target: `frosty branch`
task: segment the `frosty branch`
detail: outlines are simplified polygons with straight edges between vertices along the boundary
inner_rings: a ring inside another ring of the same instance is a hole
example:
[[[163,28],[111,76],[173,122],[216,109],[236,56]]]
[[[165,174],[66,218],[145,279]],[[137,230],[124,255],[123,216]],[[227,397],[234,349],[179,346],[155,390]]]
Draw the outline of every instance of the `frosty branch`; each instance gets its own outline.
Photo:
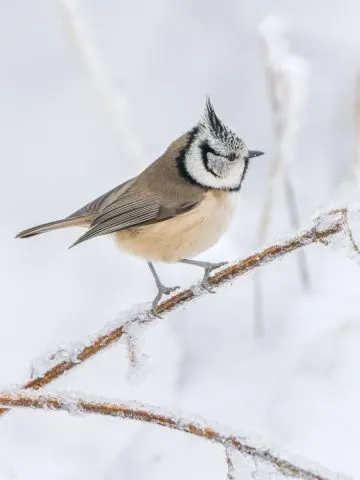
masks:
[[[283,475],[294,478],[310,480],[329,480],[328,474],[319,473],[318,468],[311,468],[299,466],[293,462],[284,458],[268,449],[250,444],[242,437],[222,432],[206,423],[195,422],[152,406],[141,404],[113,402],[100,400],[86,400],[80,397],[61,395],[40,395],[35,392],[12,392],[8,393],[0,393],[0,404],[7,407],[15,407],[66,411],[73,414],[80,414],[84,413],[104,415],[154,424],[194,435],[214,442],[223,446],[226,452],[228,469],[228,479],[232,478],[233,465],[229,455],[229,448],[244,455],[249,456],[266,465],[270,465]]]
[[[225,447],[225,452],[227,468],[227,479],[225,480],[235,480],[235,471],[232,459],[231,447],[230,449],[229,445]]]
[[[344,208],[328,211],[315,218],[310,227],[280,242],[251,255],[222,269],[212,276],[209,282],[212,287],[220,287],[245,274],[310,244],[321,243],[329,246],[333,240],[340,237],[347,239],[350,248],[354,255],[359,255],[359,249],[355,242],[348,220],[350,209]],[[144,309],[142,312],[128,315],[122,323],[113,326],[98,334],[90,341],[84,344],[74,352],[66,352],[65,359],[60,360],[53,366],[44,372],[28,381],[22,388],[39,390],[104,349],[112,345],[127,334],[131,326],[148,324],[156,319],[148,309]],[[200,289],[197,284],[171,297],[159,305],[158,314],[166,314],[199,297],[208,293]],[[8,409],[0,409],[0,415],[5,413]]]

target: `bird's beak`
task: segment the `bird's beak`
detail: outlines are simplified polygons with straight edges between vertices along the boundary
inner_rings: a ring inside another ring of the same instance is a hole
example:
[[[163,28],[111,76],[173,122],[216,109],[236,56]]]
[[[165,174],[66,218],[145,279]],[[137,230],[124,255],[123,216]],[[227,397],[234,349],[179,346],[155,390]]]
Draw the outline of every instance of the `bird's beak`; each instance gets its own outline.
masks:
[[[260,156],[264,154],[264,152],[260,151],[253,150],[249,150],[249,158],[252,158]]]

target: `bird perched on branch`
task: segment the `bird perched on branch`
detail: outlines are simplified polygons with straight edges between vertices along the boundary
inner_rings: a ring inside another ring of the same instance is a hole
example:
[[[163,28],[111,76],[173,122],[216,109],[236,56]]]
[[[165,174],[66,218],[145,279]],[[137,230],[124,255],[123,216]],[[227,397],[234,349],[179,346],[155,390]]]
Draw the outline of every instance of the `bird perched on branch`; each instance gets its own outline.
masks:
[[[250,159],[263,154],[259,151],[249,150],[245,142],[223,124],[216,114],[211,102],[207,99],[204,116],[194,128],[174,141],[163,154],[141,173],[109,191],[65,218],[31,228],[18,233],[17,238],[26,238],[55,229],[77,226],[86,227],[87,231],[72,245],[72,247],[97,236],[112,234],[118,244],[123,250],[146,260],[155,280],[158,292],[153,302],[154,313],[163,294],[168,294],[179,287],[166,287],[161,281],[152,262],[186,263],[204,268],[203,287],[210,290],[208,280],[211,271],[227,262],[216,263],[204,262],[190,259],[214,245],[227,229],[235,210],[237,196],[247,171]]]

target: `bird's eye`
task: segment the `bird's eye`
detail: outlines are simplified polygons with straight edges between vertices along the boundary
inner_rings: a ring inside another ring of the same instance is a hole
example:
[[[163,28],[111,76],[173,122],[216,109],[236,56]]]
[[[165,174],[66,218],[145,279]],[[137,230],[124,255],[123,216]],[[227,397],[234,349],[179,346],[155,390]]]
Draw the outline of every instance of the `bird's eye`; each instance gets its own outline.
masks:
[[[228,156],[228,160],[232,162],[233,161],[236,159],[236,154],[232,152],[232,154],[231,152]]]

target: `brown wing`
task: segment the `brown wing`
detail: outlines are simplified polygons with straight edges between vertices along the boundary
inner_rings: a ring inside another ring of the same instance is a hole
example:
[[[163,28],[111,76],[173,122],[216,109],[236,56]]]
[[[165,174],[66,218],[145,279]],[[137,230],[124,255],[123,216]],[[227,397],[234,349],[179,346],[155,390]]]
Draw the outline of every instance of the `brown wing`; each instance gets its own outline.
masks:
[[[84,215],[93,214],[89,230],[76,241],[73,246],[97,236],[111,233],[135,226],[158,222],[180,215],[191,210],[203,199],[205,192],[203,188],[193,185],[180,175],[176,160],[180,152],[186,145],[190,135],[186,134],[172,143],[164,154],[137,177],[125,183],[92,202],[73,214],[73,216],[79,216],[79,212],[83,212]]]
[[[88,231],[77,240],[72,246],[76,245],[97,236],[113,233],[133,226],[142,225],[162,221],[189,211],[197,204],[195,203],[185,203],[179,204],[176,208],[173,206],[169,208],[161,204],[160,200],[150,195],[142,195],[137,192],[130,192],[123,195],[112,203],[105,207],[101,211],[93,220]]]

